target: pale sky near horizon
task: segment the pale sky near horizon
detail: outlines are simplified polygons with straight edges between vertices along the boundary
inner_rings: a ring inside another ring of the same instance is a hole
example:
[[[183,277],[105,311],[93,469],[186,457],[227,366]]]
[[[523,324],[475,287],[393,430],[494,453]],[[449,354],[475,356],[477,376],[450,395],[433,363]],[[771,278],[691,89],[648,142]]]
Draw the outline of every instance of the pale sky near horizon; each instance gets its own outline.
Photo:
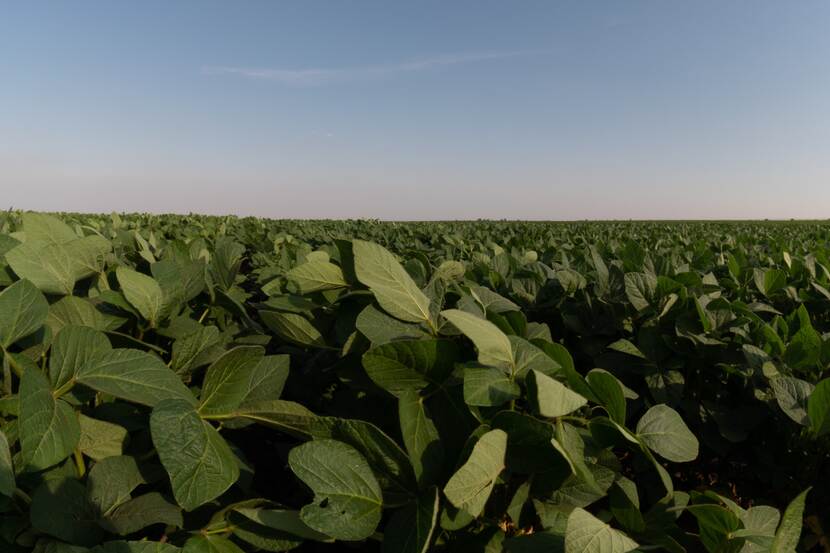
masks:
[[[830,207],[830,1],[723,1],[389,2],[308,0],[292,2],[159,2],[22,2],[5,4],[0,22],[0,208],[93,212],[110,211],[190,212],[300,218],[463,219],[668,219],[829,218]]]

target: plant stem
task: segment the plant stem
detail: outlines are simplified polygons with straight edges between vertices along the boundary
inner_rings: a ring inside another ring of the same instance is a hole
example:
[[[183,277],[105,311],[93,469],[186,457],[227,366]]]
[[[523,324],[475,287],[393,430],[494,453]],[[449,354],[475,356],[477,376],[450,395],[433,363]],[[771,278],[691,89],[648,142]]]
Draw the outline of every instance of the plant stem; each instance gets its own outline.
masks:
[[[23,491],[19,488],[15,488],[13,492],[13,496],[18,498],[27,505],[30,505],[32,501],[30,496]]]
[[[83,455],[79,449],[74,449],[74,458],[77,466],[79,478],[83,478],[86,473],[86,468],[84,460]]]
[[[72,378],[57,389],[53,393],[53,397],[57,398],[61,397],[70,391],[74,386],[75,382],[74,378]]]

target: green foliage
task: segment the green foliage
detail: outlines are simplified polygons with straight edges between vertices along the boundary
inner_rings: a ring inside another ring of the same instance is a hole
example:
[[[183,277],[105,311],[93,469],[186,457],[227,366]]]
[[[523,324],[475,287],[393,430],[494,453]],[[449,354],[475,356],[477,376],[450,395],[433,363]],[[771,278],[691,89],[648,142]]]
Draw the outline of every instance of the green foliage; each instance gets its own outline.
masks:
[[[283,221],[228,217],[6,213],[0,215],[0,550],[52,553],[250,553],[262,551],[498,552],[792,552],[826,545],[830,522],[830,460],[830,227],[824,223],[411,223]]]

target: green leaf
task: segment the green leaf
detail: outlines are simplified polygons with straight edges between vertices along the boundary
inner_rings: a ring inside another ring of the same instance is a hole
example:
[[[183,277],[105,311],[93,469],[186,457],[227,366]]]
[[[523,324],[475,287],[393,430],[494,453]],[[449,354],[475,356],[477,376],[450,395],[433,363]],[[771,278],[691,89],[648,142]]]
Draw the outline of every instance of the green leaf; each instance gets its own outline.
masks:
[[[820,361],[822,346],[822,339],[818,332],[811,326],[802,326],[792,338],[786,349],[783,357],[786,364],[791,367],[798,370],[811,370],[820,365]]]
[[[221,345],[222,339],[218,328],[214,326],[199,326],[197,330],[175,340],[172,347],[172,355],[170,367],[175,373],[189,377],[194,370],[203,365],[210,363],[220,356],[224,351]]]
[[[768,297],[785,287],[787,283],[787,274],[783,271],[776,269],[768,269],[754,268],[753,275],[755,283],[761,293]]]
[[[397,396],[409,391],[423,389],[431,383],[438,383],[444,380],[451,371],[458,354],[453,342],[446,340],[407,340],[393,342],[372,348],[363,355],[362,360],[363,366],[370,378],[379,386]]]
[[[635,533],[642,533],[645,529],[645,522],[640,510],[639,496],[636,484],[627,478],[620,476],[609,490],[609,506],[615,519],[619,521],[626,529]]]
[[[356,320],[355,326],[372,344],[376,346],[399,340],[408,340],[426,338],[430,336],[420,325],[403,322],[382,312],[370,304],[361,311]]]
[[[625,424],[626,414],[626,401],[622,385],[611,373],[601,369],[593,369],[586,375],[586,379],[592,390],[608,413],[610,418],[620,424]]]
[[[42,292],[51,294],[72,295],[75,283],[75,269],[71,253],[64,245],[35,243],[27,241],[6,253],[7,262],[20,278],[29,280]]]
[[[812,431],[818,437],[830,432],[830,378],[825,378],[816,385],[815,390],[809,395],[808,406],[809,420]]]
[[[174,372],[167,367],[159,358],[149,353],[133,349],[114,349],[107,351],[99,351],[92,355],[77,373],[76,381],[98,391],[107,393],[122,399],[151,407],[166,399],[180,399],[193,405],[197,401]]]
[[[312,436],[313,429],[318,423],[320,418],[301,404],[289,401],[279,400],[262,400],[245,404],[235,411],[232,416],[274,428],[286,433],[306,440]]]
[[[74,478],[52,478],[44,481],[35,491],[32,497],[30,517],[33,529],[45,534],[73,544],[91,546],[99,543],[103,533],[96,523],[95,513],[87,501],[84,486]]]
[[[164,307],[164,294],[158,282],[151,277],[124,266],[116,268],[116,276],[122,291],[128,302],[140,313],[142,317],[150,323],[151,327],[157,327]]]
[[[316,439],[333,439],[347,444],[356,449],[369,463],[381,487],[385,505],[394,506],[408,502],[417,488],[414,471],[407,455],[394,440],[373,424],[359,419],[345,419],[334,417],[318,417],[309,428],[310,434]]]
[[[791,501],[784,513],[772,544],[771,553],[795,553],[801,535],[806,498],[811,488],[807,488]]]
[[[182,549],[182,553],[245,553],[242,549],[227,538],[217,535],[200,535],[189,538]]]
[[[78,443],[80,432],[78,418],[71,406],[64,401],[54,399],[47,377],[36,368],[29,368],[24,373],[19,390],[20,406],[19,428],[22,466],[28,471],[35,471],[47,468],[61,461],[69,456]]]
[[[210,270],[214,280],[219,286],[221,290],[227,291],[233,287],[236,281],[237,274],[241,265],[246,248],[228,236],[223,235],[216,239],[215,247],[211,261]]]
[[[85,326],[67,325],[62,328],[53,341],[49,364],[49,374],[52,385],[57,389],[73,379],[81,368],[97,351],[108,350],[112,349],[109,341],[106,335],[99,331]]]
[[[352,245],[356,275],[358,280],[369,288],[382,308],[392,316],[404,321],[431,324],[430,300],[418,287],[393,254],[378,244],[361,240],[353,240]]]
[[[669,461],[678,462],[688,462],[697,458],[699,445],[697,439],[687,427],[678,413],[666,405],[660,404],[650,408],[639,421],[636,428],[636,433],[639,439],[650,449]]]
[[[266,551],[282,551],[292,549],[302,543],[305,539],[328,542],[334,541],[329,537],[310,528],[301,520],[299,512],[294,510],[251,508],[239,507],[230,513],[229,520],[234,526],[233,534],[242,540]]]
[[[300,294],[307,294],[320,291],[337,289],[349,286],[344,279],[342,270],[336,265],[327,261],[309,261],[292,269],[286,274],[286,278],[296,283]]]
[[[124,427],[109,422],[98,420],[81,414],[79,415],[80,435],[78,448],[82,453],[95,460],[99,461],[108,457],[121,455],[127,441],[128,433]]]
[[[238,346],[228,351],[211,364],[205,375],[201,392],[201,403],[198,410],[203,415],[227,414],[238,408],[254,387],[256,367],[261,363],[265,353],[264,348],[257,346]]]
[[[493,323],[462,311],[454,309],[442,311],[441,314],[453,325],[472,341],[478,350],[478,360],[481,364],[496,367],[513,373],[516,364],[511,343],[507,336],[497,327]]]
[[[528,392],[528,398],[535,411],[544,417],[553,418],[569,414],[587,404],[587,400],[558,381],[540,372],[533,370],[528,373],[526,380]]]
[[[586,462],[585,447],[586,449],[584,438],[574,426],[563,422],[559,419],[556,424],[556,437],[551,440],[551,444],[567,461],[575,477],[590,497],[599,498],[605,496],[605,490],[597,481],[592,470]]]
[[[103,270],[105,257],[113,249],[110,241],[98,235],[91,235],[66,243],[64,246],[67,250],[71,258],[73,279],[76,280],[84,279],[101,272]]]
[[[582,508],[575,508],[568,517],[565,538],[565,553],[624,553],[635,550],[640,545],[625,534],[598,519]]]
[[[808,416],[808,399],[815,389],[814,385],[798,378],[785,376],[772,378],[769,382],[778,404],[785,414],[794,421],[804,426],[808,426],[810,423]]]
[[[161,461],[170,478],[175,499],[185,510],[190,511],[218,497],[234,484],[239,477],[239,469],[236,458],[226,442],[209,423],[201,419],[191,403],[180,399],[165,399],[156,405],[150,417],[150,425],[153,443]]]
[[[290,451],[288,461],[292,471],[314,491],[314,501],[301,509],[301,517],[304,523],[315,530],[340,540],[362,540],[372,535],[381,519],[382,499],[380,486],[365,458],[350,445],[334,440],[316,440],[296,447]]]
[[[92,549],[89,553],[182,553],[180,548],[167,543],[163,543],[148,541],[111,541]]]
[[[513,356],[515,360],[515,365],[513,372],[516,379],[521,379],[526,377],[529,371],[534,370],[551,377],[558,377],[565,371],[559,362],[542,349],[522,338],[510,335],[508,338],[513,349]]]
[[[125,322],[123,318],[101,312],[87,299],[71,296],[67,296],[48,306],[49,311],[47,323],[55,335],[65,326],[72,325],[84,326],[103,331],[109,331],[117,329]]]
[[[463,375],[463,386],[464,400],[468,405],[477,406],[499,406],[520,396],[521,391],[518,385],[507,375],[499,369],[484,367],[465,367]]]
[[[561,456],[551,444],[555,428],[549,423],[538,419],[532,416],[514,411],[501,411],[491,420],[491,426],[505,431],[508,436],[508,442],[506,456],[506,467],[513,472],[529,474],[537,472],[556,471],[565,463]],[[570,467],[564,467],[570,474]]]
[[[743,524],[743,528],[732,533],[732,537],[745,538],[745,542],[740,553],[761,553],[770,551],[781,516],[777,508],[762,505],[751,507],[739,515],[740,520]]]
[[[273,331],[281,337],[288,341],[302,346],[321,347],[326,347],[325,342],[320,332],[304,317],[300,315],[292,313],[284,313],[272,311],[260,311],[260,316],[265,324]]]
[[[624,275],[625,289],[625,293],[632,306],[638,311],[642,311],[648,308],[655,300],[657,288],[657,279],[653,274],[636,273],[627,273]]]
[[[8,440],[4,432],[0,429],[0,496],[11,497],[16,488],[15,479],[14,468]]]
[[[625,339],[620,339],[608,345],[608,349],[643,359],[647,360],[648,359],[644,353],[634,344],[630,341]]]
[[[446,484],[443,491],[445,495],[452,505],[474,517],[478,517],[483,510],[499,475],[505,467],[505,457],[507,445],[507,435],[504,431],[496,429],[488,432],[481,436],[474,446],[466,463],[459,468]]]
[[[123,535],[131,534],[153,524],[163,524],[182,528],[183,524],[181,509],[168,501],[158,492],[150,492],[125,502],[117,507],[109,514],[99,521],[100,526],[112,534]]]
[[[65,223],[55,216],[43,213],[36,213],[29,212],[21,214],[21,218],[23,230],[26,236],[26,241],[43,244],[62,244],[74,240],[78,238],[77,234]]]
[[[398,403],[401,434],[420,489],[435,483],[439,479],[444,460],[444,449],[437,430],[427,411],[422,398],[415,392],[404,392],[399,397]]]
[[[423,492],[414,503],[395,512],[384,530],[384,538],[381,545],[381,553],[428,553],[436,527],[440,510],[440,503],[438,489],[433,487]]]
[[[42,327],[48,315],[49,305],[42,293],[30,282],[26,280],[20,280],[0,292],[0,348],[5,349],[21,339],[33,333]]]
[[[134,457],[128,456],[112,456],[95,463],[89,473],[87,480],[87,496],[91,505],[99,516],[109,515],[117,507],[130,499],[132,491],[140,485],[146,482]]]

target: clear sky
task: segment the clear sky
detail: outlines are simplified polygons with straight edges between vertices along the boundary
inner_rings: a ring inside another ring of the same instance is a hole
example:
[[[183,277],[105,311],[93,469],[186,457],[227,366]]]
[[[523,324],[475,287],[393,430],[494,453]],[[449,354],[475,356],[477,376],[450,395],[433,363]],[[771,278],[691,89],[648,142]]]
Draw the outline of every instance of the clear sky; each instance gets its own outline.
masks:
[[[830,218],[830,1],[777,1],[391,1],[143,2],[18,2],[4,4],[0,18],[0,207],[47,210],[233,213],[273,217],[418,219],[467,218],[574,219],[591,218]]]

